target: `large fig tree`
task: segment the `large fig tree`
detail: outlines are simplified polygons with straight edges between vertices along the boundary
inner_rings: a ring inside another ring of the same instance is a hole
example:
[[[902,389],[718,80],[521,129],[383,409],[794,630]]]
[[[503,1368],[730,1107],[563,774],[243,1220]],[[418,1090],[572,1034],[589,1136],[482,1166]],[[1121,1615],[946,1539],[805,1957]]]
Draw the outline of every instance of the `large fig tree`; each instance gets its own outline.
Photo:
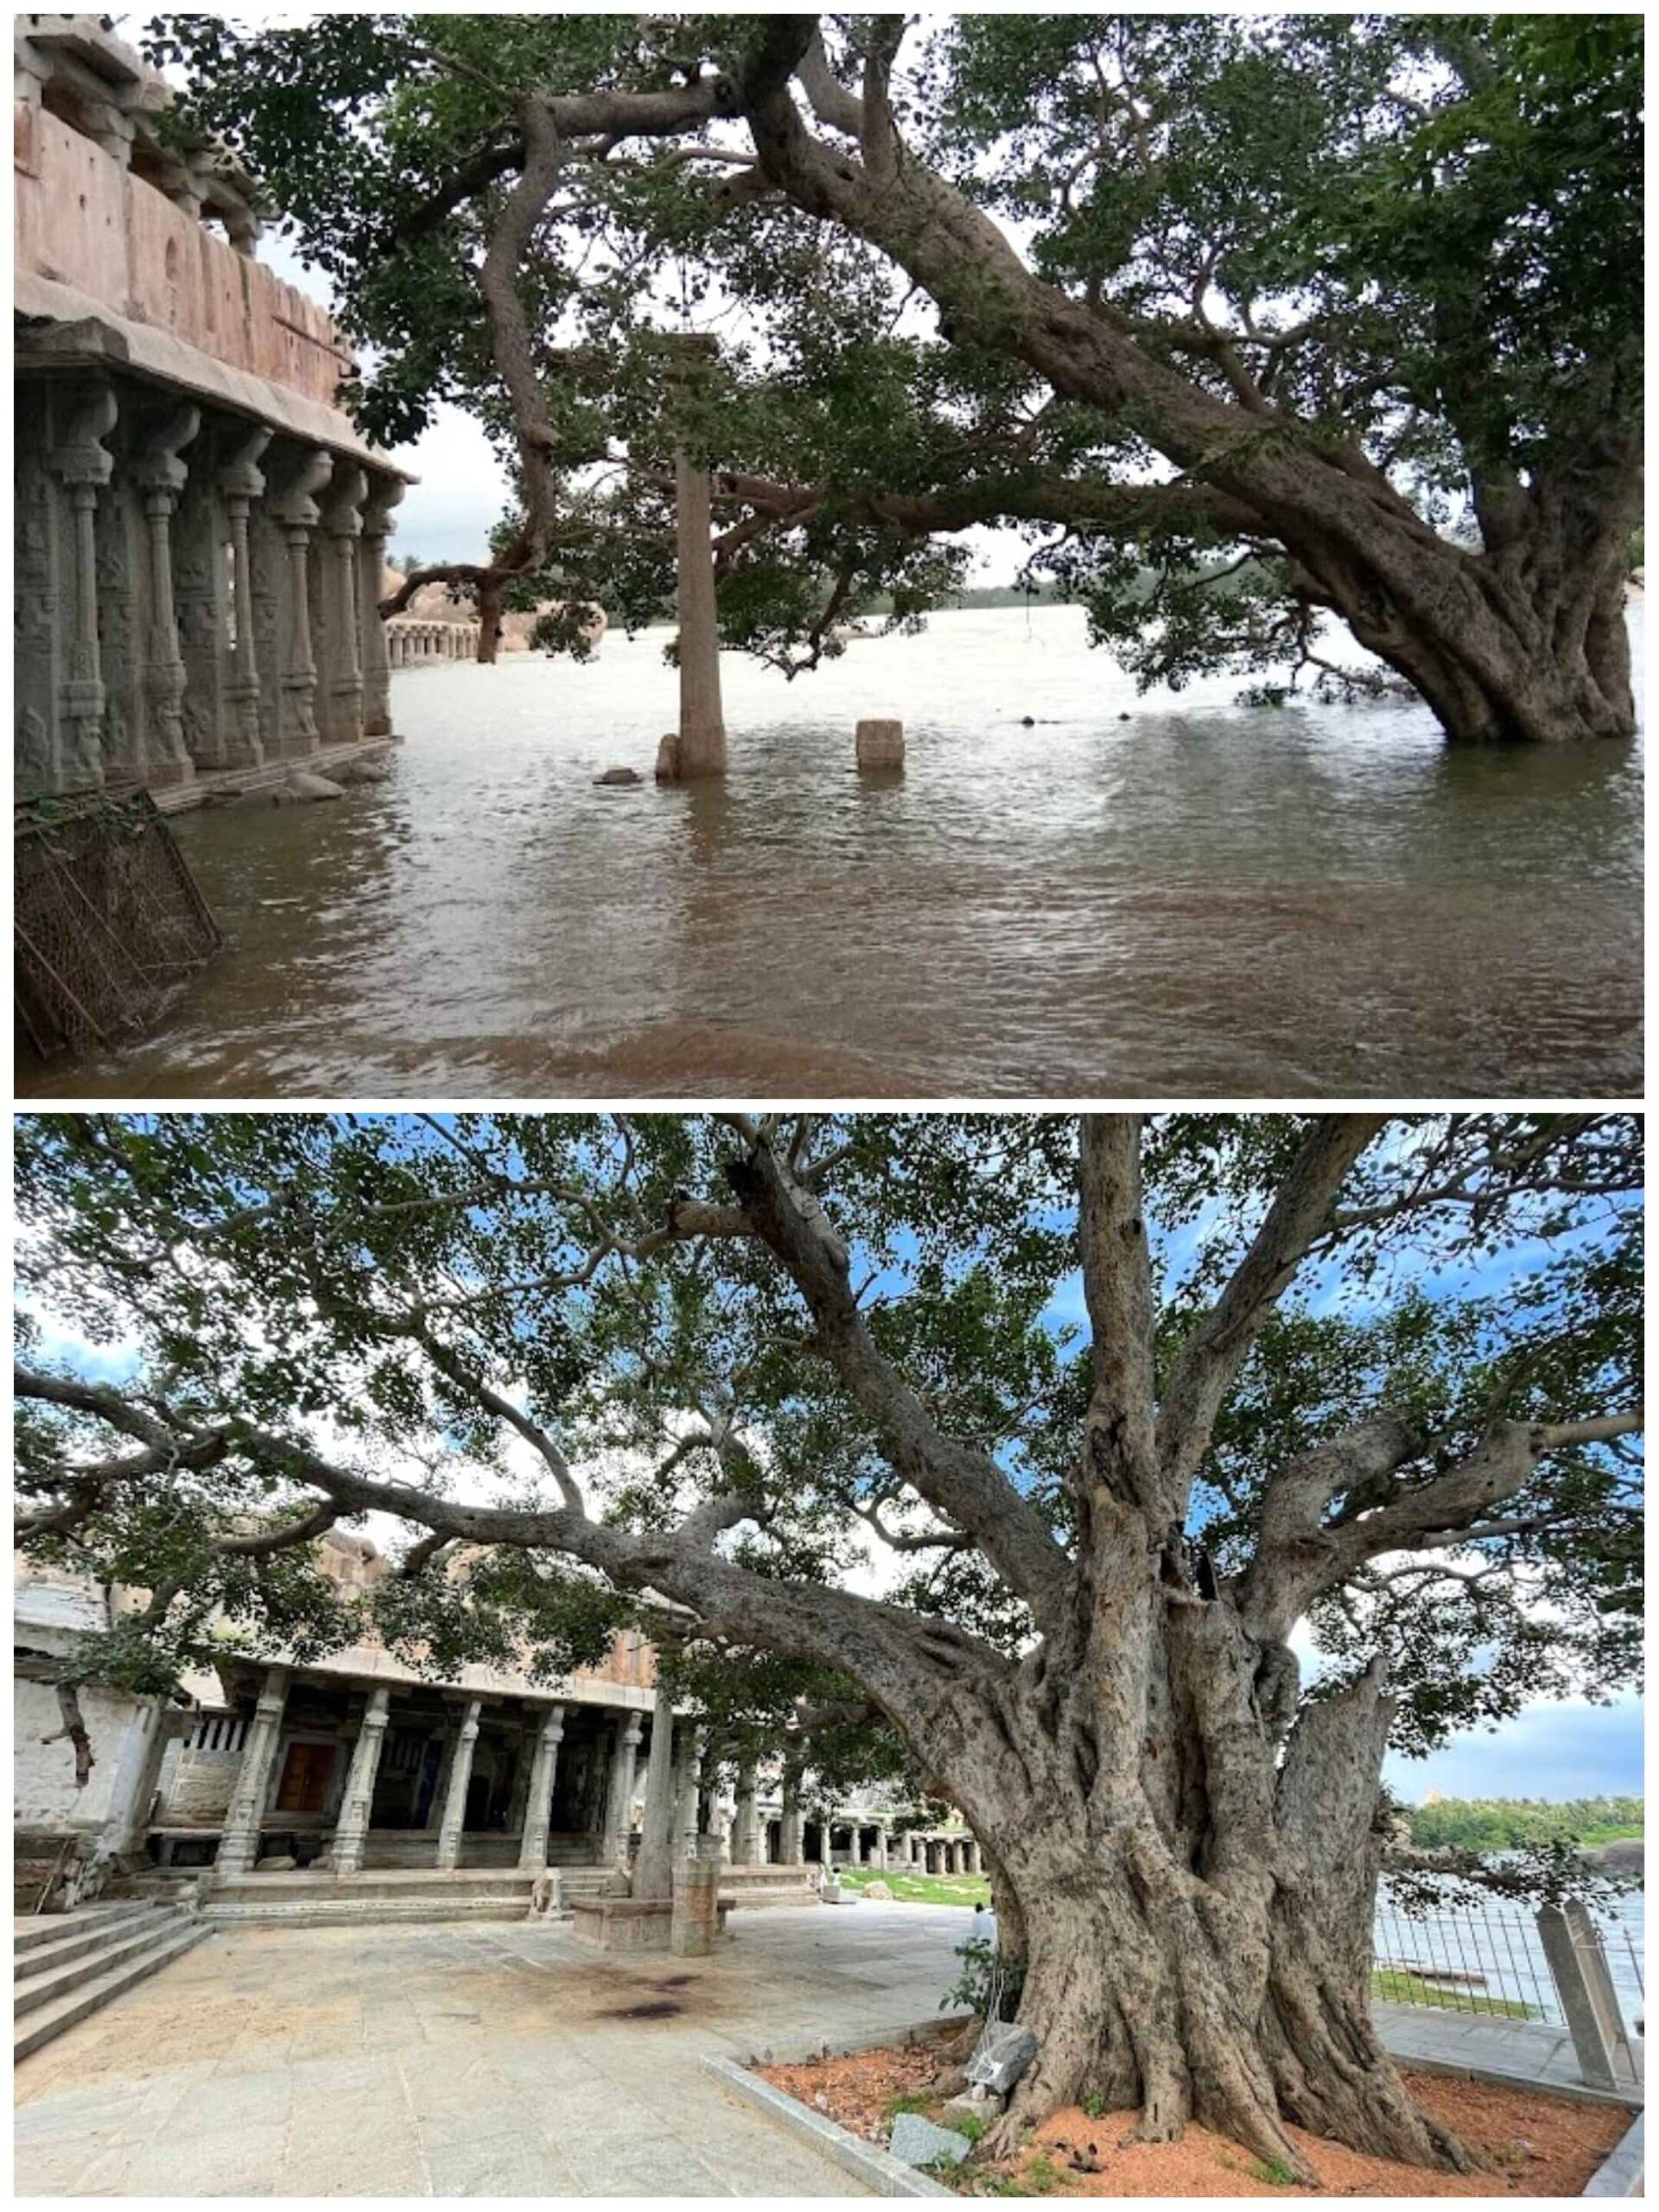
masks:
[[[307,1651],[355,1633],[307,1552],[329,1522],[379,1515],[401,1567],[374,1597],[381,1633],[455,1659],[519,1649],[553,1664],[626,1619],[705,1665],[807,1670],[823,1704],[880,1713],[919,1790],[959,1806],[986,1850],[1039,2051],[1008,2124],[1082,2096],[1139,2109],[1145,2135],[1168,2138],[1194,2115],[1306,2175],[1287,2123],[1402,2158],[1457,2165],[1466,2154],[1412,2105],[1370,2019],[1368,1971],[1384,1750],[1416,1751],[1552,1693],[1605,1694],[1636,1669],[1639,1587],[1640,1125],[1618,1114],[1465,1114],[1427,1117],[276,1116],[25,1118],[17,1135],[21,1277],[29,1317],[17,1382],[22,1543],[155,1594],[120,1630],[156,1678],[206,1629]]]
[[[784,16],[334,15],[239,35],[219,16],[171,15],[152,28],[152,51],[182,66],[196,113],[265,175],[374,365],[353,400],[370,430],[408,436],[446,397],[475,410],[517,470],[521,508],[487,561],[441,573],[491,600],[528,576],[634,617],[666,600],[671,444],[684,443],[718,471],[726,635],[794,669],[834,649],[836,626],[881,593],[900,619],[948,591],[961,564],[939,550],[975,523],[1015,526],[1147,681],[1220,667],[1345,688],[1356,679],[1320,643],[1334,619],[1463,741],[1628,736],[1634,726],[1623,589],[1641,505],[1642,41],[1639,16],[995,15],[939,18]],[[692,327],[720,335],[726,359],[695,403],[665,391],[653,336]]]

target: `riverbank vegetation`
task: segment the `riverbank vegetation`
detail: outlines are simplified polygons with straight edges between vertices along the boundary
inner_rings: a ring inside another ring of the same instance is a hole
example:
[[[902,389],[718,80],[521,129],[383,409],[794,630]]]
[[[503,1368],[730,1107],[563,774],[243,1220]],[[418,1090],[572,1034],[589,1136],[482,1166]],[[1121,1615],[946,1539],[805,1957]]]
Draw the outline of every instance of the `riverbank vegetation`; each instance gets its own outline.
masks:
[[[205,124],[265,178],[374,368],[346,393],[365,430],[386,442],[415,436],[446,398],[474,411],[515,468],[519,505],[476,563],[425,570],[478,594],[486,637],[505,598],[597,601],[631,626],[671,603],[673,449],[714,470],[724,637],[795,673],[836,651],[840,627],[887,594],[894,624],[912,623],[963,582],[963,531],[985,523],[1027,533],[1032,568],[1087,606],[1092,631],[1147,683],[1236,670],[1265,697],[1304,680],[1334,694],[1403,682],[1458,741],[1627,737],[1635,725],[1623,599],[1629,538],[1641,515],[1643,19],[1633,15],[851,16],[327,15],[242,33],[216,15],[163,16],[149,44],[190,86],[176,127]],[[1325,649],[1333,624],[1376,657],[1372,672]]]
[[[1562,1801],[1443,1798],[1408,1808],[1413,1844],[1427,1848],[1446,1847],[1479,1852],[1513,1851],[1532,1845],[1563,1841],[1588,1845],[1641,1837],[1644,1831],[1644,1799],[1626,1794]]]

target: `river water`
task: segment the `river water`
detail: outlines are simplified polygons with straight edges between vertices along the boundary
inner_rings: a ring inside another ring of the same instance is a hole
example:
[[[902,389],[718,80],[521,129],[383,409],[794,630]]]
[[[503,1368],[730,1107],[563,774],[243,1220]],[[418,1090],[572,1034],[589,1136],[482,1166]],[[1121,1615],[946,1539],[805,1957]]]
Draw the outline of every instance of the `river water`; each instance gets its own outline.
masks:
[[[1077,608],[947,612],[918,637],[855,641],[838,662],[794,683],[731,655],[723,668],[733,767],[724,785],[658,790],[648,772],[677,697],[660,632],[609,639],[588,667],[516,656],[494,669],[446,664],[393,676],[393,721],[405,738],[391,781],[333,804],[201,812],[181,819],[178,835],[232,946],[181,995],[163,1029],[134,1048],[19,1078],[35,1095],[308,1098],[690,1096],[1249,1096],[1631,1095],[1640,1087],[1640,749],[1621,746],[1467,754],[1447,750],[1426,711],[1406,705],[1243,710],[1228,678],[1143,699],[1106,654],[1088,651]],[[861,714],[903,717],[909,759],[901,779],[861,778],[852,765],[852,726]],[[594,775],[616,763],[646,772],[639,788],[596,789]]]

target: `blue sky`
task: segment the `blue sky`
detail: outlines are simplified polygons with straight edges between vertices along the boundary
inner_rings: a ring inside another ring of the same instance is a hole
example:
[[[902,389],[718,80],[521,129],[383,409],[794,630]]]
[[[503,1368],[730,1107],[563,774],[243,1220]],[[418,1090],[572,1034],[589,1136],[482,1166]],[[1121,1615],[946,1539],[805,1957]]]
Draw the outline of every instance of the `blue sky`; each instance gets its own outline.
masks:
[[[1643,1789],[1643,1702],[1638,1695],[1606,1707],[1570,1703],[1535,1705],[1490,1733],[1465,1735],[1426,1758],[1409,1760],[1390,1752],[1384,1764],[1384,1778],[1401,1800],[1417,1803],[1430,1788],[1453,1797],[1526,1797],[1555,1800],[1607,1794],[1639,1793]]]
[[[1634,1693],[1604,1706],[1576,1700],[1534,1704],[1494,1730],[1464,1734],[1425,1758],[1409,1759],[1391,1752],[1384,1764],[1385,1780],[1403,1801],[1417,1803],[1431,1788],[1446,1797],[1509,1796],[1559,1800],[1601,1794],[1638,1792],[1643,1789],[1643,1700]],[[118,1381],[132,1372],[135,1362],[130,1349],[93,1347],[74,1332],[41,1316],[41,1351],[48,1359],[63,1358],[94,1379]],[[1503,1257],[1440,1276],[1419,1277],[1429,1287],[1488,1295],[1538,1260],[1538,1249],[1522,1247]],[[1047,1310],[1049,1325],[1082,1330],[1087,1325],[1081,1274],[1063,1278]],[[1192,1262],[1205,1229],[1201,1221],[1171,1236],[1162,1255],[1166,1276],[1178,1275]],[[1305,1287],[1316,1310],[1329,1310],[1344,1299],[1339,1272],[1333,1268],[1311,1270]]]

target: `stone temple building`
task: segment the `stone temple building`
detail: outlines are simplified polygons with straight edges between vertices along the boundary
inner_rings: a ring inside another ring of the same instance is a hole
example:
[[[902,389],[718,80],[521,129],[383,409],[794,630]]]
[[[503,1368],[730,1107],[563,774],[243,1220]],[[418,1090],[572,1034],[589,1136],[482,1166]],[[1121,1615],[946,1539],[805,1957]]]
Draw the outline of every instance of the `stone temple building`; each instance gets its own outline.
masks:
[[[259,188],[213,146],[170,143],[158,126],[169,87],[96,16],[15,16],[16,535],[14,539],[16,796],[149,788],[164,808],[188,804],[215,785],[282,781],[299,764],[332,766],[389,741],[388,651],[377,607],[392,513],[409,479],[360,436],[336,399],[353,361],[326,313],[258,262]]]
[[[639,1637],[619,1638],[603,1664],[551,1685],[509,1670],[472,1664],[436,1682],[374,1642],[308,1660],[261,1662],[227,1649],[210,1670],[189,1677],[185,1705],[87,1686],[79,1695],[97,1764],[79,1789],[60,1717],[51,1677],[76,1633],[143,1603],[142,1592],[103,1592],[67,1572],[21,1560],[15,1573],[16,1908],[29,1911],[66,1853],[73,1859],[73,1895],[96,1867],[98,1881],[124,1893],[191,1898],[212,1922],[524,1916],[536,1889],[560,1911],[587,1899],[626,1896],[642,1831],[650,1763],[658,1744],[671,1763],[677,1853],[719,1856],[728,1902],[816,1904],[824,1874],[844,1865],[968,1866],[978,1851],[958,1825],[925,1837],[876,1799],[821,1807],[781,1758],[747,1768],[717,1764],[696,1727],[664,1722],[652,1648]],[[370,1540],[333,1529],[318,1541],[317,1562],[346,1592],[370,1587],[390,1570]]]

